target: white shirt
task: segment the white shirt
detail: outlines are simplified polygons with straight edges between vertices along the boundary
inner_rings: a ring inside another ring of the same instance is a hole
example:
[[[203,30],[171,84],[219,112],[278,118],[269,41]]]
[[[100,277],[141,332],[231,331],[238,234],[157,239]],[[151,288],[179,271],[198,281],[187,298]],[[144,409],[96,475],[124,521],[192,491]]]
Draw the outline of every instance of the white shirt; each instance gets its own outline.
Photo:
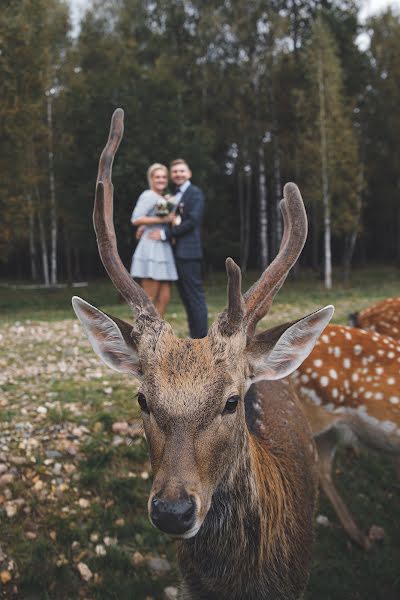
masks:
[[[180,191],[174,195],[176,200],[175,203],[177,205],[180,201],[182,196],[191,184],[190,180],[187,180],[185,183],[180,186]]]

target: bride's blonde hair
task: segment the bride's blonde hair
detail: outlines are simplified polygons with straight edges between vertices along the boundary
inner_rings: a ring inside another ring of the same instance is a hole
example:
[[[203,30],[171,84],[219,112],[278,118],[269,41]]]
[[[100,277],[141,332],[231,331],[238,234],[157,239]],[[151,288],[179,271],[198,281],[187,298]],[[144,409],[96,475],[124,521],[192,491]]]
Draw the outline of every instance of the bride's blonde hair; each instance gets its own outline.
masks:
[[[154,163],[148,168],[147,173],[147,179],[150,186],[151,186],[151,180],[153,175],[155,171],[160,169],[164,170],[168,178],[168,168],[164,165],[160,163]]]

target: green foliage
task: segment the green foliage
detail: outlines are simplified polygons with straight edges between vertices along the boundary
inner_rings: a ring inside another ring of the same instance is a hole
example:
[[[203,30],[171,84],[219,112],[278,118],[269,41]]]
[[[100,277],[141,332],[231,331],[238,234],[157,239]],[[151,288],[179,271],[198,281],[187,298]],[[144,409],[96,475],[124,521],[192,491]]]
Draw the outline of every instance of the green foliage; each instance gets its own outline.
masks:
[[[360,165],[358,155],[358,144],[351,120],[352,103],[345,101],[343,90],[343,75],[334,38],[321,15],[315,23],[304,56],[304,70],[306,78],[306,85],[300,96],[299,109],[303,125],[301,140],[304,160],[301,182],[304,186],[304,196],[312,203],[318,206],[322,200],[322,161],[321,128],[325,129],[327,141],[327,172],[332,219],[333,233],[338,235],[352,231],[356,226],[358,214],[357,201],[359,189]],[[319,88],[322,82],[325,107],[324,122],[321,122],[321,112]]]
[[[204,234],[207,265],[221,270],[225,256],[243,257],[240,205],[249,206],[250,263],[257,266],[259,253],[259,149],[264,151],[269,220],[268,243],[272,256],[279,243],[279,221],[275,211],[284,181],[295,180],[301,185],[311,215],[310,241],[315,251],[305,253],[305,262],[320,265],[321,217],[321,158],[319,132],[317,69],[319,58],[323,61],[329,153],[328,159],[334,259],[338,262],[350,234],[359,233],[358,258],[394,260],[400,258],[399,155],[397,142],[400,132],[397,104],[399,93],[399,15],[389,11],[368,23],[372,42],[369,52],[361,52],[355,42],[360,27],[355,0],[289,0],[214,2],[157,1],[153,3],[125,0],[91,0],[77,39],[70,40],[67,6],[62,0],[20,0],[6,3],[0,15],[0,73],[3,83],[3,100],[0,109],[0,213],[0,258],[5,275],[29,276],[29,237],[32,232],[37,271],[41,272],[38,218],[41,214],[44,226],[44,243],[49,245],[49,200],[48,125],[46,121],[46,92],[52,89],[54,152],[59,237],[58,260],[61,279],[81,279],[102,273],[91,223],[93,191],[98,158],[105,141],[112,110],[121,105],[126,112],[125,135],[114,166],[115,222],[121,256],[128,265],[135,244],[129,217],[137,197],[147,185],[145,174],[149,163],[183,156],[191,163],[195,182],[205,189],[207,206]],[[244,173],[249,184],[244,201],[241,187]]]

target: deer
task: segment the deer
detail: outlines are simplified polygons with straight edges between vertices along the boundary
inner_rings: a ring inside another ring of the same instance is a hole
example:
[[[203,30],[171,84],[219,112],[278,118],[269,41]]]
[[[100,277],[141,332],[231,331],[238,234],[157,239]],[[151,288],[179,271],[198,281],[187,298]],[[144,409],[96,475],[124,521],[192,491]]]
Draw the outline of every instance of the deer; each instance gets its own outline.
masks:
[[[394,298],[389,298],[374,304],[359,312],[349,313],[349,325],[389,336],[400,341],[400,297]]]
[[[400,452],[400,343],[392,338],[380,334],[346,326],[330,324],[316,343],[312,353],[291,376],[309,420],[316,442],[319,458],[319,473],[321,486],[331,503],[347,535],[362,548],[370,549],[371,539],[360,530],[334,485],[332,475],[332,467],[336,451],[339,445],[358,447],[360,443],[374,450],[386,453],[394,457],[397,463]]]
[[[318,482],[315,446],[309,424],[288,377],[308,355],[333,314],[333,306],[327,306],[299,320],[259,333],[255,332],[257,323],[267,312],[276,293],[300,254],[307,236],[307,219],[301,195],[295,183],[286,184],[281,205],[285,230],[278,254],[256,283],[243,295],[241,289],[241,270],[231,258],[227,258],[227,306],[217,317],[204,339],[176,338],[169,323],[160,317],[142,289],[129,275],[119,257],[112,215],[113,207],[112,164],[123,134],[123,110],[117,108],[112,117],[108,141],[100,157],[93,217],[100,257],[110,278],[133,311],[133,324],[104,313],[79,297],[72,298],[73,307],[96,354],[111,368],[139,379],[140,388],[137,396],[149,449],[153,480],[147,506],[150,521],[156,528],[176,538],[178,561],[182,577],[180,598],[195,600],[263,600],[292,600],[301,598],[308,579],[313,538],[313,524]]]

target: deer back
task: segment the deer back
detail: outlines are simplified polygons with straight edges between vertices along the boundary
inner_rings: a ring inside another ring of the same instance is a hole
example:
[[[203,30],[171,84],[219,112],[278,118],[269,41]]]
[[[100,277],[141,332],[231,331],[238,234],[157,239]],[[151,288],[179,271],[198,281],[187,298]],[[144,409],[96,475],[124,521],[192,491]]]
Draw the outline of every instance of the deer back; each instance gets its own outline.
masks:
[[[329,413],[333,418],[345,415],[353,417],[355,431],[364,442],[377,448],[397,452],[400,448],[400,344],[392,338],[364,330],[337,325],[329,325],[309,356],[292,376],[301,395],[306,397],[312,405]],[[330,421],[318,411],[319,425],[315,422],[313,429],[327,427]]]
[[[362,329],[372,331],[395,338],[395,339],[400,340],[400,297],[388,298],[365,309],[356,314],[356,326]]]

